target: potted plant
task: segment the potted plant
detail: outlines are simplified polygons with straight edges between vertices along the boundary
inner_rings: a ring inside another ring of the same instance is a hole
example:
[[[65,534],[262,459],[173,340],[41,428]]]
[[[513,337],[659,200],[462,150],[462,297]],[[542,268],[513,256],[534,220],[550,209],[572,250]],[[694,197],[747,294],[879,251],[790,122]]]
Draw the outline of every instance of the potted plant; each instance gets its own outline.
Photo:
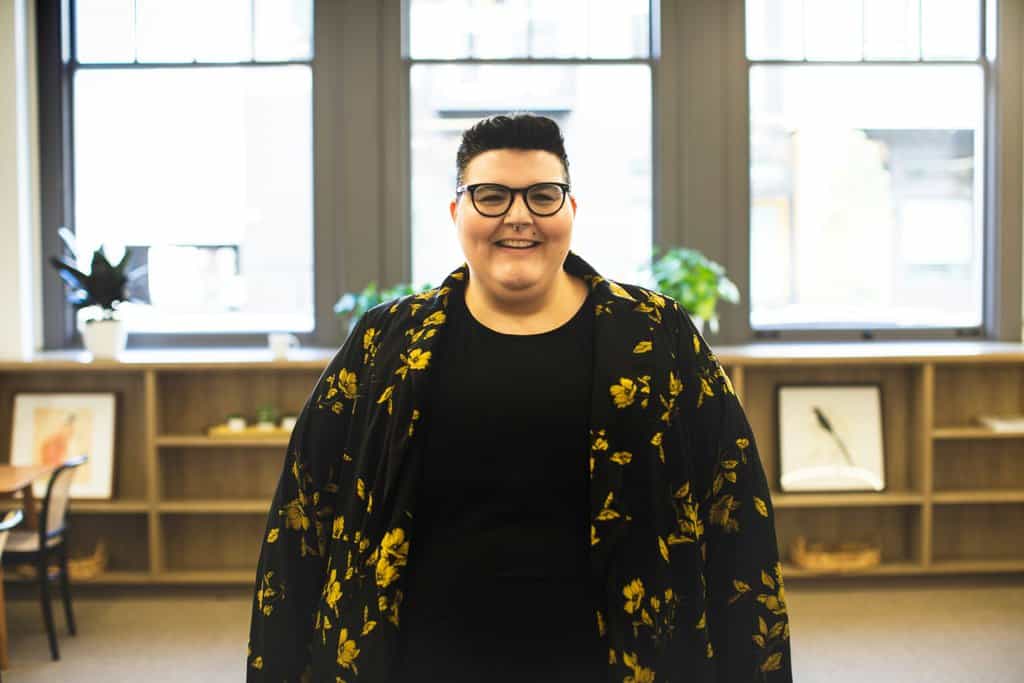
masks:
[[[278,411],[276,407],[270,404],[260,405],[256,410],[256,425],[257,429],[268,431],[273,430],[277,428]]]
[[[73,233],[63,226],[58,231],[64,243],[67,253],[64,260],[53,256],[49,260],[64,282],[67,299],[76,310],[95,305],[100,309],[100,317],[87,319],[82,330],[84,345],[95,359],[116,359],[126,346],[126,331],[118,313],[121,303],[128,301],[149,302],[148,296],[144,292],[144,283],[147,271],[145,265],[126,272],[132,253],[128,248],[117,265],[110,263],[102,245],[92,253],[90,272],[84,273],[75,267],[80,261]]]
[[[680,247],[669,249],[659,255],[659,249],[655,247],[650,273],[655,289],[672,297],[688,312],[702,334],[704,321],[709,321],[712,334],[718,332],[719,322],[716,310],[719,298],[736,304],[739,300],[739,292],[735,284],[726,276],[724,268],[719,264],[707,258],[700,251]]]
[[[380,303],[402,296],[425,292],[433,287],[429,284],[422,284],[418,290],[408,283],[400,283],[388,289],[378,289],[375,281],[368,284],[361,292],[349,292],[342,295],[334,305],[334,312],[342,320],[346,335],[350,333],[360,318],[366,311]]]

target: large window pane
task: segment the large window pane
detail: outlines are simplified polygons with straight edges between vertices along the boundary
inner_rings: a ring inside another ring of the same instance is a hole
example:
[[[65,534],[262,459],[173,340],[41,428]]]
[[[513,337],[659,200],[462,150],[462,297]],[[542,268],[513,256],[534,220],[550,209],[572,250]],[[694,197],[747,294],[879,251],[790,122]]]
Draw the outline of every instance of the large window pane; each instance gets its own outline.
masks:
[[[132,306],[125,318],[131,332],[222,332],[278,330],[308,331],[313,328],[312,211],[312,79],[310,66],[298,65],[282,67],[230,67],[215,69],[79,70],[75,75],[75,224],[81,251],[88,253],[101,243],[139,246],[149,264],[153,306]]]
[[[982,324],[982,264],[983,74],[979,66],[752,66],[750,70],[751,136],[751,327],[967,327]]]
[[[648,0],[561,0],[557,2],[533,0],[409,0],[409,54],[413,59],[504,58],[640,58],[649,56],[650,17]]]
[[[574,194],[578,201],[572,248],[608,277],[636,282],[644,262],[649,262],[652,240],[650,68],[646,65],[598,65],[576,66],[544,65],[413,65],[411,69],[412,159],[413,281],[437,283],[464,260],[448,210],[456,180],[455,158],[462,131],[483,116],[522,110],[547,115],[558,121],[565,137]]]

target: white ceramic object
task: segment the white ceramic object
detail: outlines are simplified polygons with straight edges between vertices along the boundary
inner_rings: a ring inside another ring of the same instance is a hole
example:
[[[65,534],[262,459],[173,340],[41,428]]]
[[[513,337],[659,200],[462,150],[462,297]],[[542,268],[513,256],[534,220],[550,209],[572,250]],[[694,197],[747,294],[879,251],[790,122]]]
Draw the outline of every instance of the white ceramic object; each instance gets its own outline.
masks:
[[[127,332],[123,322],[119,320],[92,320],[83,325],[82,334],[85,347],[91,354],[94,359],[117,359],[125,349],[126,345]]]
[[[288,354],[290,350],[299,346],[299,340],[295,335],[287,333],[272,333],[268,335],[268,347],[270,348],[273,358],[278,360],[287,358]]]
[[[284,416],[281,421],[281,429],[291,432],[294,428],[297,422],[297,416]]]
[[[244,417],[231,417],[233,418],[228,418],[227,423],[228,429],[240,432],[245,430],[247,426],[247,423]]]

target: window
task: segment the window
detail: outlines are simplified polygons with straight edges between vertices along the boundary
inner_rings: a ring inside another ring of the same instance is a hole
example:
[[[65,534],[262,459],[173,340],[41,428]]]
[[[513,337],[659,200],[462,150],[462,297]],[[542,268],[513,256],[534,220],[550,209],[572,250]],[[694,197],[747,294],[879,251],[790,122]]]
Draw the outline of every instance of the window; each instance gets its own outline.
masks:
[[[552,117],[562,129],[570,165],[572,191],[579,204],[571,247],[607,277],[635,282],[642,267],[650,260],[652,233],[651,17],[648,0],[538,2],[527,0],[409,0],[407,62],[409,68],[411,123],[412,282],[437,284],[464,259],[447,209],[456,185],[455,157],[463,130],[482,117],[522,110]]]
[[[987,61],[982,3],[977,0],[837,0],[828,3],[793,0],[748,0],[746,17],[750,104],[751,295],[750,324],[754,330],[809,328],[967,328],[983,325],[984,210]]]
[[[314,329],[313,225],[312,0],[218,0],[75,0],[73,8],[72,57],[69,70],[73,103],[73,141],[74,227],[81,257],[85,260],[99,244],[133,247],[139,261],[148,266],[151,305],[127,304],[123,309],[127,328],[134,333],[238,333],[280,330],[307,332]]]

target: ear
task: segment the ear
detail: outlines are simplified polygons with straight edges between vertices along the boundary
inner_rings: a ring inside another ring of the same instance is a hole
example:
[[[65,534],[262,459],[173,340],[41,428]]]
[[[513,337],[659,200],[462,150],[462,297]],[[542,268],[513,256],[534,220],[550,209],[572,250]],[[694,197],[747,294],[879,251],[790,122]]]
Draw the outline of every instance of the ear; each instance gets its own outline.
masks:
[[[569,198],[573,213],[574,218],[577,210],[577,204],[576,200],[574,196],[570,194]]]
[[[457,200],[452,200],[450,204],[450,214],[453,222],[453,224],[456,220]]]

